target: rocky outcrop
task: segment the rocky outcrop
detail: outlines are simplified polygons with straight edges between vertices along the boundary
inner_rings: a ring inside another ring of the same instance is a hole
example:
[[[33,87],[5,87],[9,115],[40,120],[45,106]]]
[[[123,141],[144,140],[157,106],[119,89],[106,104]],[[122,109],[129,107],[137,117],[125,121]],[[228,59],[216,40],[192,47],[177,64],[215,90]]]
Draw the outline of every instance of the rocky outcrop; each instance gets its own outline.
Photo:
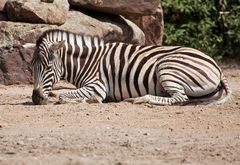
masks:
[[[57,28],[81,34],[86,34],[94,36],[98,36],[103,39],[107,42],[112,42],[116,41],[137,44],[141,44],[141,45],[145,44],[145,36],[144,34],[138,26],[123,17],[116,15],[98,14],[94,16],[90,16],[85,14],[78,11],[69,11],[67,20],[65,24]]]
[[[99,16],[98,19],[88,16],[80,12],[74,11],[69,11],[65,25],[60,26],[45,24],[35,24],[15,22],[5,21],[0,21],[0,47],[13,47],[11,46],[27,43],[34,43],[41,34],[45,31],[49,29],[60,29],[69,31],[80,34],[85,34],[102,37],[106,42],[111,42],[115,41],[139,44],[143,45],[145,42],[145,37],[143,32],[134,24],[128,20],[120,16]]]
[[[24,52],[20,49],[15,47],[11,48],[0,48],[0,84],[10,85],[13,84],[27,83],[31,83],[32,81],[32,74],[31,70],[30,63],[32,56],[32,52],[27,52],[29,53]]]
[[[26,50],[21,48],[21,44],[28,42],[35,42],[38,37],[47,29],[57,27],[56,25],[38,24],[21,23],[9,22],[2,21],[0,24],[0,84],[7,84],[5,85],[20,83],[27,83],[32,82],[32,78],[30,62],[31,61],[33,50]]]
[[[164,24],[163,17],[163,11],[161,6],[159,6],[156,13],[150,16],[142,16],[141,19],[141,24],[140,26],[144,33],[146,37],[146,45],[162,45],[163,39]]]
[[[69,0],[69,3],[73,6],[77,7],[84,8],[101,12],[119,15],[119,14],[122,15],[150,15],[155,13],[159,4],[160,1],[158,0],[111,0]]]
[[[26,22],[35,23],[43,23],[61,25],[65,23],[67,15],[69,9],[69,5],[67,0],[56,0],[51,3],[43,2],[42,2],[38,0],[30,0],[32,1],[26,0],[11,0],[6,3],[5,7],[9,20],[14,21]]]

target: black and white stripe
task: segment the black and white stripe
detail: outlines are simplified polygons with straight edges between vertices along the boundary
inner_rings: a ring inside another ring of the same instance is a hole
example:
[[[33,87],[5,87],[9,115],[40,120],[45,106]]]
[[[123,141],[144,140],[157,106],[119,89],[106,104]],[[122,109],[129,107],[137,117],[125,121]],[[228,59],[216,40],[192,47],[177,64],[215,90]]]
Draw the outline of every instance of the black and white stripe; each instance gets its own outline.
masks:
[[[162,105],[184,103],[194,101],[209,101],[217,100],[222,103],[230,97],[231,92],[223,75],[220,69],[212,58],[197,50],[191,48],[176,46],[143,46],[120,43],[105,43],[97,37],[92,37],[80,35],[58,30],[52,30],[44,33],[37,42],[37,48],[32,61],[34,70],[35,80],[35,88],[46,88],[45,92],[47,96],[53,85],[62,77],[77,87],[77,90],[71,91],[60,95],[60,100],[75,101],[90,100],[105,101],[103,100],[114,101],[120,101],[124,100],[131,101],[135,103],[141,103],[145,102]]]

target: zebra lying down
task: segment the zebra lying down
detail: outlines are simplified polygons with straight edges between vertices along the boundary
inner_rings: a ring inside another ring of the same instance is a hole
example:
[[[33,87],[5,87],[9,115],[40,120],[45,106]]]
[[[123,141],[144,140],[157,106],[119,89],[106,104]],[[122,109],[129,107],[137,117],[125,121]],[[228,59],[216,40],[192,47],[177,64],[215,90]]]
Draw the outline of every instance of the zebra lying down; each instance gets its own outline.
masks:
[[[213,59],[201,52],[192,48],[177,46],[144,46],[121,43],[106,43],[97,37],[84,36],[60,30],[48,30],[37,41],[32,63],[34,78],[34,87],[32,95],[32,99],[33,103],[38,105],[47,103],[49,93],[54,85],[62,78],[75,85],[78,88],[59,95],[59,103],[74,102],[81,102],[85,101],[90,103],[95,102],[124,101],[124,100],[136,103],[147,103],[161,105],[168,105],[193,103],[223,103],[229,99],[231,95],[231,91],[222,72]]]

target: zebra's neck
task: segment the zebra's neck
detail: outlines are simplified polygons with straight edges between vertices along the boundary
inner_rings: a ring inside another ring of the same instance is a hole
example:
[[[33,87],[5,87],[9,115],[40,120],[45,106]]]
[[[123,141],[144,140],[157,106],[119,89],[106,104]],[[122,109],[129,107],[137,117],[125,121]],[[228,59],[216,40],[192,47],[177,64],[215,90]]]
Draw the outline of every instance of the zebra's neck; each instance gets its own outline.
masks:
[[[99,65],[99,61],[101,57],[103,54],[99,52],[101,52],[103,48],[102,46],[95,46],[88,48],[90,47],[85,46],[81,47],[78,45],[65,44],[67,45],[63,48],[61,55],[62,71],[62,76],[63,78],[77,87],[81,87],[85,85],[92,76],[93,78],[98,69]]]

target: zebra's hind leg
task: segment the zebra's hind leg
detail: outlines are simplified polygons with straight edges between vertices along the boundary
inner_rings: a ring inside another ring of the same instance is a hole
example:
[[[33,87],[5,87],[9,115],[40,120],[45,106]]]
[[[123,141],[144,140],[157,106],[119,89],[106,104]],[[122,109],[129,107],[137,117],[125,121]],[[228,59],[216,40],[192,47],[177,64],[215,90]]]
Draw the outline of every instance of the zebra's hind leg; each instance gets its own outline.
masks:
[[[131,102],[135,104],[147,103],[151,104],[160,105],[182,105],[186,104],[189,100],[187,96],[184,91],[183,89],[182,91],[168,92],[170,95],[170,97],[164,97],[160,96],[148,95],[143,96],[134,98],[130,98],[123,100],[126,101]]]
[[[58,104],[74,103],[80,103],[87,102],[84,100],[87,100],[81,97],[78,97],[68,96],[68,93],[64,93],[59,95],[59,99]]]

